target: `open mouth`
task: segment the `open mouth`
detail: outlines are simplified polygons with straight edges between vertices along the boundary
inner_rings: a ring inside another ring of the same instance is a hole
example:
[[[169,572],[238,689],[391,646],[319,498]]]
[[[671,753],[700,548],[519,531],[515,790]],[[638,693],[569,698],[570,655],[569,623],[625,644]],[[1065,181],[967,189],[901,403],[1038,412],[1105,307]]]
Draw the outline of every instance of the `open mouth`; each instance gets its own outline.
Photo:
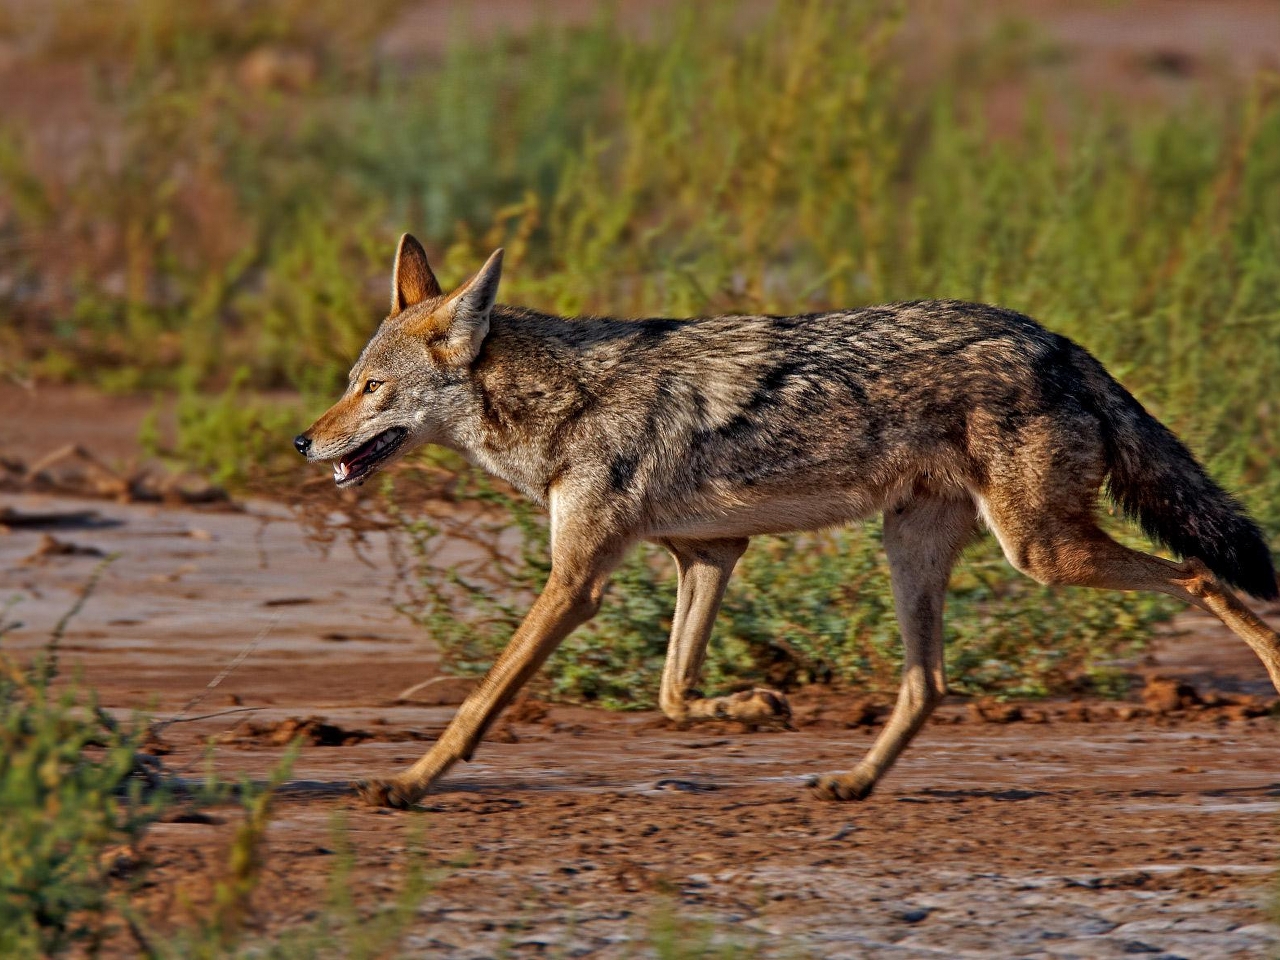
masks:
[[[393,427],[375,436],[335,462],[333,468],[334,483],[340,487],[362,483],[377,467],[397,450],[407,435],[407,429],[400,427]]]

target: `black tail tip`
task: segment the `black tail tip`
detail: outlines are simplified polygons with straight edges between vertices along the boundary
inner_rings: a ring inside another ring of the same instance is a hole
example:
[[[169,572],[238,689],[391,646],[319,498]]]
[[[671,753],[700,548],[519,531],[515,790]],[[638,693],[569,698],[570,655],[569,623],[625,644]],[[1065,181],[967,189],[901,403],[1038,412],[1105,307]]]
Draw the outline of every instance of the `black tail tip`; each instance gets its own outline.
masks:
[[[1230,556],[1213,558],[1220,562],[1216,565],[1206,559],[1207,565],[1229,584],[1262,601],[1274,601],[1280,599],[1280,587],[1270,553],[1264,541],[1259,537],[1256,541],[1240,545]]]
[[[1280,600],[1280,586],[1273,577],[1270,581],[1261,578],[1257,584],[1246,584],[1241,587],[1249,594],[1257,599],[1265,601],[1273,601]]]
[[[1205,511],[1194,517],[1188,527],[1177,531],[1170,544],[1177,553],[1198,558],[1223,582],[1260,600],[1269,601],[1280,599],[1280,588],[1269,544],[1258,525],[1244,513],[1234,501],[1227,500],[1229,510],[1213,511]]]

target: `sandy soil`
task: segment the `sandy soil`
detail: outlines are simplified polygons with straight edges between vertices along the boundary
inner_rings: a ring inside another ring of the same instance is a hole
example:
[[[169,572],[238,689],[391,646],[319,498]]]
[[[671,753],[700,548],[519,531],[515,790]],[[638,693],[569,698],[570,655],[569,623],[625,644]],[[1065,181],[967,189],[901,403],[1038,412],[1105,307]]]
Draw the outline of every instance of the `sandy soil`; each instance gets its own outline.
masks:
[[[262,776],[278,762],[295,720],[323,719],[302,729],[309,739],[277,810],[254,923],[270,934],[320,915],[334,858],[333,821],[341,813],[358,856],[354,887],[366,908],[390,901],[411,855],[439,875],[406,940],[411,950],[438,956],[634,956],[667,909],[675,909],[679,937],[737,943],[751,955],[850,957],[1264,956],[1280,947],[1280,929],[1265,922],[1275,890],[1280,782],[1275,719],[1224,706],[1159,709],[1101,703],[1028,705],[1023,722],[982,722],[975,707],[949,703],[870,802],[836,806],[807,797],[803,781],[815,772],[846,768],[871,741],[847,698],[820,692],[797,698],[798,733],[749,733],[732,729],[672,730],[653,714],[619,714],[527,703],[415,813],[366,810],[346,793],[346,780],[409,763],[443,727],[466,682],[436,683],[417,702],[397,703],[401,689],[437,674],[437,657],[427,639],[391,608],[396,586],[380,540],[361,562],[344,547],[320,555],[277,506],[251,503],[242,513],[7,495],[0,506],[21,514],[96,512],[60,523],[15,526],[0,538],[0,579],[22,601],[10,614],[26,622],[5,643],[21,651],[41,644],[103,551],[121,554],[65,637],[64,656],[112,709],[171,716],[249,646],[246,658],[190,715],[256,709],[168,727],[162,735],[165,765],[193,776],[211,739],[218,774]],[[239,815],[229,808],[201,821],[158,824],[148,835],[144,899],[162,926],[204,902]],[[1199,616],[1186,615],[1145,669],[1210,690],[1266,695],[1266,678],[1245,647]],[[44,535],[85,552],[41,553]]]

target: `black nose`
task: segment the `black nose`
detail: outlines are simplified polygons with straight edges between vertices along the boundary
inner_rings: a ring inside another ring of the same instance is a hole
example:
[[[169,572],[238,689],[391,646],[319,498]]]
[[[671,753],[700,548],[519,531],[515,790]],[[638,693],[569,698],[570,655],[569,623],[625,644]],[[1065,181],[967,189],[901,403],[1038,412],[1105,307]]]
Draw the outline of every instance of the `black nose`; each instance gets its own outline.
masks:
[[[294,438],[294,445],[297,451],[304,456],[307,455],[311,445],[311,440],[304,434],[300,434]]]

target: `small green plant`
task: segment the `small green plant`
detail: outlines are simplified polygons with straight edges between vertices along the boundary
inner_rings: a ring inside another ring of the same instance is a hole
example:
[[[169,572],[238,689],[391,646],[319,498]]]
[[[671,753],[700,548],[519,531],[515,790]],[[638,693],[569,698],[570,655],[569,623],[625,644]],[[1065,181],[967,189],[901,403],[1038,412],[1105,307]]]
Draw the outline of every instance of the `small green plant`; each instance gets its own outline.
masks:
[[[299,431],[303,418],[296,400],[275,401],[254,396],[247,390],[248,370],[242,367],[236,371],[226,389],[214,397],[184,386],[173,405],[174,441],[171,447],[162,441],[158,423],[166,405],[163,396],[143,423],[139,439],[144,450],[151,455],[165,457],[202,472],[219,484],[241,486],[284,474],[294,477],[298,459],[288,440]]]
[[[93,695],[75,684],[59,683],[58,645],[67,622],[95,586],[96,574],[71,612],[60,623],[43,651],[27,667],[0,652],[0,955],[7,957],[53,956],[74,948],[91,950],[108,934],[114,849],[129,849],[164,805],[163,794],[155,793],[144,799],[141,780],[131,776],[137,768],[135,750],[143,731],[140,725],[120,725],[101,711]],[[0,638],[9,629],[0,614]]]
[[[754,955],[737,931],[728,929],[711,921],[704,921],[683,914],[672,900],[664,899],[657,902],[649,918],[647,945],[660,960],[733,960]]]
[[[237,948],[248,936],[248,925],[253,913],[252,896],[262,879],[266,853],[266,835],[270,822],[275,791],[288,779],[301,745],[295,740],[273,768],[266,783],[258,785],[242,779],[237,790],[243,817],[228,848],[222,875],[215,881],[212,902],[207,911],[187,926],[165,938],[143,932],[144,922],[131,916],[132,930],[138,943],[154,955],[213,960],[217,958],[237,955]],[[215,782],[205,787],[213,796],[226,792]]]
[[[439,879],[438,873],[424,868],[424,833],[421,823],[410,832],[404,853],[404,871],[399,890],[390,902],[383,902],[371,911],[361,911],[352,895],[352,877],[355,864],[355,854],[343,816],[334,818],[332,834],[336,860],[329,882],[329,906],[314,930],[300,934],[297,938],[299,948],[310,942],[311,949],[335,942],[345,944],[345,955],[353,960],[365,960],[390,955],[410,928],[426,899]],[[313,955],[295,948],[291,956]]]
[[[316,921],[300,924],[266,938],[256,933],[248,922],[252,915],[250,896],[260,882],[265,855],[265,831],[269,821],[272,793],[286,778],[296,749],[292,747],[263,788],[241,788],[245,817],[230,848],[225,879],[219,882],[211,911],[193,925],[166,936],[153,935],[146,938],[147,948],[159,958],[267,958],[271,960],[309,960],[339,956],[351,960],[405,956],[398,948],[438,879],[434,872],[425,870],[422,833],[411,833],[404,855],[405,867],[397,893],[391,901],[362,907],[352,893],[356,859],[344,816],[335,814],[331,832],[334,859],[323,909]]]

